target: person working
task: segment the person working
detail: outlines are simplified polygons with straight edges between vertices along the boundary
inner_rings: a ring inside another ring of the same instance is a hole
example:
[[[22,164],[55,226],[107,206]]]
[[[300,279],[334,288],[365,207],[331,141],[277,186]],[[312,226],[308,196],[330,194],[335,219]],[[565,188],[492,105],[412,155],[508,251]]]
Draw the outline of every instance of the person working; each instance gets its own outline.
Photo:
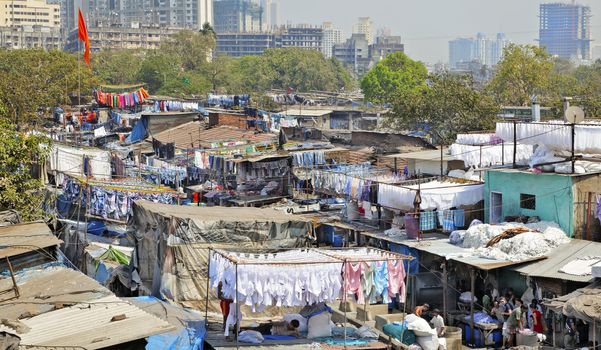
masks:
[[[289,322],[284,321],[278,322],[273,322],[271,329],[271,334],[279,336],[293,336],[300,337],[299,326],[300,328],[300,321],[294,319]]]
[[[432,318],[430,321],[430,323],[434,329],[436,329],[438,338],[439,337],[443,337],[445,332],[445,326],[443,317],[440,315],[440,311],[438,309],[434,309],[432,312]]]
[[[516,299],[516,307],[511,313],[507,320],[507,324],[509,329],[509,346],[515,346],[516,335],[517,331],[523,329],[523,316],[526,311],[526,307],[520,304],[519,299]]]
[[[425,313],[427,313],[429,309],[429,304],[425,303],[424,304],[416,307],[413,313],[419,317],[421,317],[425,316]]]
[[[531,304],[530,305],[530,310],[532,317],[532,327],[531,329],[536,333],[540,334],[544,333],[543,321],[542,314],[537,308],[537,304],[533,303]]]
[[[576,326],[573,318],[567,318],[566,321],[565,328],[564,343],[564,347],[570,349],[575,348],[577,342],[578,332],[576,329]]]
[[[220,301],[220,307],[222,312],[223,320],[223,324],[224,330],[225,330],[227,318],[229,314],[230,310],[230,305],[232,304],[233,300],[224,297],[222,290],[222,282],[219,282],[218,287],[218,298]]]

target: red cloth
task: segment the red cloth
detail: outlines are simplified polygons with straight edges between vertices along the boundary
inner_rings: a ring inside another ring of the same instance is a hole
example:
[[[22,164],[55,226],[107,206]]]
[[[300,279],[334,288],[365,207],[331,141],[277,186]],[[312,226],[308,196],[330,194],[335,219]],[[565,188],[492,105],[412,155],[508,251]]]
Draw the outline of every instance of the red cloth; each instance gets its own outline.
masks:
[[[536,320],[536,324],[534,325],[533,326],[533,331],[540,334],[540,333],[544,333],[543,326],[543,321],[541,312],[537,310],[533,310],[535,311],[532,311],[532,317]]]
[[[84,54],[84,61],[90,66],[90,43],[86,24],[82,13],[81,8],[78,8],[78,39],[84,42],[85,49]]]
[[[199,194],[198,192],[194,192],[193,195],[193,201],[194,203],[198,203],[199,201]]]
[[[220,307],[223,315],[225,316],[229,315],[230,305],[233,302],[230,300],[220,300]]]

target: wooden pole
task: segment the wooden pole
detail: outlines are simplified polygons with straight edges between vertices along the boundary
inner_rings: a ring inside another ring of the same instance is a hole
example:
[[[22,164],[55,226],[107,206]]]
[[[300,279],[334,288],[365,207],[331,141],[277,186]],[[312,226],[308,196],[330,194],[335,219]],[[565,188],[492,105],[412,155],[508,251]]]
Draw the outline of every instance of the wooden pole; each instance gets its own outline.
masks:
[[[475,273],[474,268],[471,268],[470,271],[471,290],[470,307],[470,332],[471,330],[470,338],[471,344],[474,345],[475,334],[474,333],[475,328],[474,327],[474,306],[475,284]]]
[[[235,267],[235,276],[236,280],[235,283],[236,287],[236,291],[235,296],[236,296],[235,315],[235,326],[234,333],[235,331],[236,349],[240,348],[239,347],[239,341],[238,339],[240,327],[240,322],[239,311],[240,313],[239,304],[239,295],[238,274],[238,265],[236,262]]]
[[[591,212],[592,196],[592,192],[588,192],[587,209],[586,225],[584,239],[589,241],[590,237],[590,230]]]
[[[443,317],[446,323],[447,316],[447,312],[448,308],[447,303],[448,283],[447,265],[446,258],[443,262],[442,266],[443,272],[442,271],[443,293]]]
[[[210,248],[209,247],[208,254],[208,262],[206,282],[206,289],[205,310],[205,327],[208,327],[208,307],[209,299],[210,279],[211,258],[212,249]]]

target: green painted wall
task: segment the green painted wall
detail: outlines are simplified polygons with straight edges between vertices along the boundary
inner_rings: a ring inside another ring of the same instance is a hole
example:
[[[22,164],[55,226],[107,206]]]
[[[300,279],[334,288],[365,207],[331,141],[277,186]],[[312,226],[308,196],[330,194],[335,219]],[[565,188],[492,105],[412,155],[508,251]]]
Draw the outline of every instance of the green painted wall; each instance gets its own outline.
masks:
[[[485,221],[490,223],[490,202],[491,192],[498,192],[502,194],[503,217],[520,215],[531,216],[538,216],[542,221],[556,221],[569,236],[573,236],[573,196],[572,177],[556,174],[538,174],[509,170],[505,171],[487,171],[485,175]],[[520,193],[536,195],[535,210],[520,208]]]

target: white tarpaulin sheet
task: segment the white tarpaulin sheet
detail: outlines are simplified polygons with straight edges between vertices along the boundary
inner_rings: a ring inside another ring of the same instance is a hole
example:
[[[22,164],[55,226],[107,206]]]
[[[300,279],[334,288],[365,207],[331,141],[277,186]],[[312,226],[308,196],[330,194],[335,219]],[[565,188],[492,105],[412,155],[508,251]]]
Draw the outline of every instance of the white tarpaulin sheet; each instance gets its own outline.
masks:
[[[493,165],[508,164],[513,162],[513,144],[507,143],[503,145],[495,145],[475,146],[460,144],[457,143],[450,146],[449,150],[452,156],[459,160],[463,160],[466,166],[474,166],[485,167]],[[516,163],[525,165],[532,155],[533,153],[533,145],[518,144],[516,148]]]
[[[409,210],[413,208],[413,204],[418,188],[420,188],[422,210],[431,210],[435,209],[442,210],[462,206],[475,204],[483,200],[484,184],[468,184],[456,183],[448,181],[433,181],[419,185],[414,185],[401,187],[393,185],[379,184],[378,189],[378,203],[385,207],[403,210]]]
[[[572,134],[571,125],[561,122],[550,122],[548,123],[518,123],[516,126],[516,136],[519,143],[532,145],[543,144],[554,150],[571,150]],[[601,133],[601,124],[597,125],[591,125],[590,123],[586,125],[576,125],[575,130],[575,151],[583,153],[601,153],[601,138],[598,137]],[[514,126],[512,122],[498,122],[496,125],[496,134],[502,138],[505,142],[513,142],[514,135],[513,130]]]
[[[85,176],[84,169],[84,155],[90,159],[91,176],[97,179],[104,180],[111,178],[111,156],[110,152],[98,149],[90,148],[77,148],[55,144],[52,149],[49,159],[49,171],[58,171],[57,178],[57,182],[62,183],[63,178],[63,174],[82,177]]]

